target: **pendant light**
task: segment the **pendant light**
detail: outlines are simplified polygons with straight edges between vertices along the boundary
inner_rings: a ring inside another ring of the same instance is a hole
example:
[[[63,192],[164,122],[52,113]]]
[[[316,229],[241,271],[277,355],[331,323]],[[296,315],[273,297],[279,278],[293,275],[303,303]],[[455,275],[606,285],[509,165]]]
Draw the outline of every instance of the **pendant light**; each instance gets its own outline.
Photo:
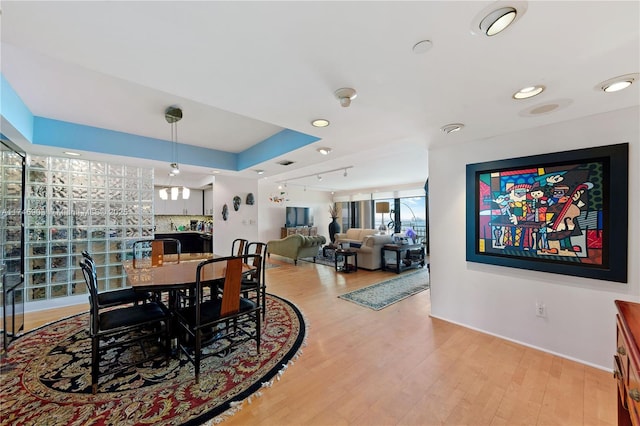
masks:
[[[168,107],[165,111],[165,119],[171,126],[172,155],[172,161],[170,164],[171,169],[170,172],[172,175],[176,175],[180,173],[178,161],[177,122],[181,120],[183,116],[181,109],[176,107]]]

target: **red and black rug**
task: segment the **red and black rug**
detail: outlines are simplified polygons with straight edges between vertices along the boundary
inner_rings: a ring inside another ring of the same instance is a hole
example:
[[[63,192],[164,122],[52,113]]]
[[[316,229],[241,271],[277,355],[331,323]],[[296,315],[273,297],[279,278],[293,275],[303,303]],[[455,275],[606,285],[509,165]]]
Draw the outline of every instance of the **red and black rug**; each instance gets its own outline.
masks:
[[[117,374],[101,376],[98,394],[92,395],[90,389],[91,344],[86,331],[89,319],[89,314],[82,314],[50,324],[26,334],[14,342],[0,365],[0,425],[199,425],[211,420],[215,422],[234,412],[245,400],[249,400],[262,387],[269,387],[273,381],[299,353],[306,333],[304,320],[301,313],[291,302],[268,294],[266,319],[262,330],[261,353],[257,355],[253,341],[240,345],[223,357],[209,357],[201,363],[200,384],[195,384],[193,366],[183,355],[181,359],[173,358],[168,366],[164,361],[149,363]]]

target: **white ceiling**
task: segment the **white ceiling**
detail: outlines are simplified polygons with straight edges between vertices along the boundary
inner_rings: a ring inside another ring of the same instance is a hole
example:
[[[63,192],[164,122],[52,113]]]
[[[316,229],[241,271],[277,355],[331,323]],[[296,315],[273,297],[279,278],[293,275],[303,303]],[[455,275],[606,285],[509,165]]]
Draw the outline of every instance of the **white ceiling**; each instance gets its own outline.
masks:
[[[640,1],[546,1],[508,2],[524,12],[510,28],[493,38],[478,34],[472,24],[499,3],[482,1],[278,2],[151,1],[133,2],[2,1],[1,72],[34,115],[150,137],[170,140],[170,128],[163,116],[167,106],[181,106],[185,117],[178,125],[179,142],[237,153],[285,128],[321,137],[321,141],[240,172],[222,173],[257,179],[254,169],[265,169],[264,178],[321,189],[340,191],[421,183],[427,178],[427,152],[444,144],[459,144],[484,138],[640,104],[640,83],[618,93],[607,94],[595,89],[602,80],[640,71]],[[533,99],[516,101],[510,97],[517,89],[542,83],[548,90]],[[349,108],[341,107],[333,92],[340,87],[354,87],[359,94]],[[209,169],[180,165],[194,181],[213,172]],[[429,38],[434,46],[424,54],[412,53],[412,45]],[[462,131],[446,135],[439,128],[454,121],[466,124]],[[326,174],[320,183],[314,174],[353,165],[346,179],[342,171]],[[320,130],[309,125],[314,118],[327,118],[332,126]],[[537,106],[558,105],[551,113],[530,114]],[[156,176],[165,176],[169,164],[143,163],[158,166]],[[320,146],[334,149],[326,158],[315,151]],[[33,146],[30,152],[62,152]],[[282,158],[296,162],[287,167],[276,164]],[[101,158],[98,154],[85,153],[83,158]],[[122,160],[142,164],[138,159]]]

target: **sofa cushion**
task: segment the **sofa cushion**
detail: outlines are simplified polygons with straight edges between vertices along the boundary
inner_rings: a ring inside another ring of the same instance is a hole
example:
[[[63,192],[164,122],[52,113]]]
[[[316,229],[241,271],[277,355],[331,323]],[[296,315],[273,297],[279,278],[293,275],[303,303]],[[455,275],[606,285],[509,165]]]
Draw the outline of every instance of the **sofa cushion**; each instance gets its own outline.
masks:
[[[339,242],[357,243],[361,244],[366,236],[373,235],[377,233],[376,229],[356,228],[348,228],[345,233],[337,233],[335,236],[336,241]]]
[[[361,228],[351,228],[346,231],[346,234],[345,239],[354,240],[361,240],[360,235]]]

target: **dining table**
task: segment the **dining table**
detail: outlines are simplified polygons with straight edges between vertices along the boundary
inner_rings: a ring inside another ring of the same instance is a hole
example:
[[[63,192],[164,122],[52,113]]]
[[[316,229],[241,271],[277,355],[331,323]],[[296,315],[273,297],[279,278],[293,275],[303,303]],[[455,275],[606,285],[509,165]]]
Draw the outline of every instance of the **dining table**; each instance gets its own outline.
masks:
[[[165,255],[165,261],[160,265],[153,266],[150,261],[126,260],[122,262],[127,284],[137,291],[169,292],[170,308],[174,308],[173,303],[176,290],[195,288],[196,283],[196,275],[198,266],[202,261],[214,258],[225,257],[211,253],[184,253],[178,258],[172,259]],[[204,266],[201,271],[201,282],[212,283],[220,282],[224,279],[226,271],[226,262],[214,262]],[[248,274],[256,267],[243,263],[243,274]]]

